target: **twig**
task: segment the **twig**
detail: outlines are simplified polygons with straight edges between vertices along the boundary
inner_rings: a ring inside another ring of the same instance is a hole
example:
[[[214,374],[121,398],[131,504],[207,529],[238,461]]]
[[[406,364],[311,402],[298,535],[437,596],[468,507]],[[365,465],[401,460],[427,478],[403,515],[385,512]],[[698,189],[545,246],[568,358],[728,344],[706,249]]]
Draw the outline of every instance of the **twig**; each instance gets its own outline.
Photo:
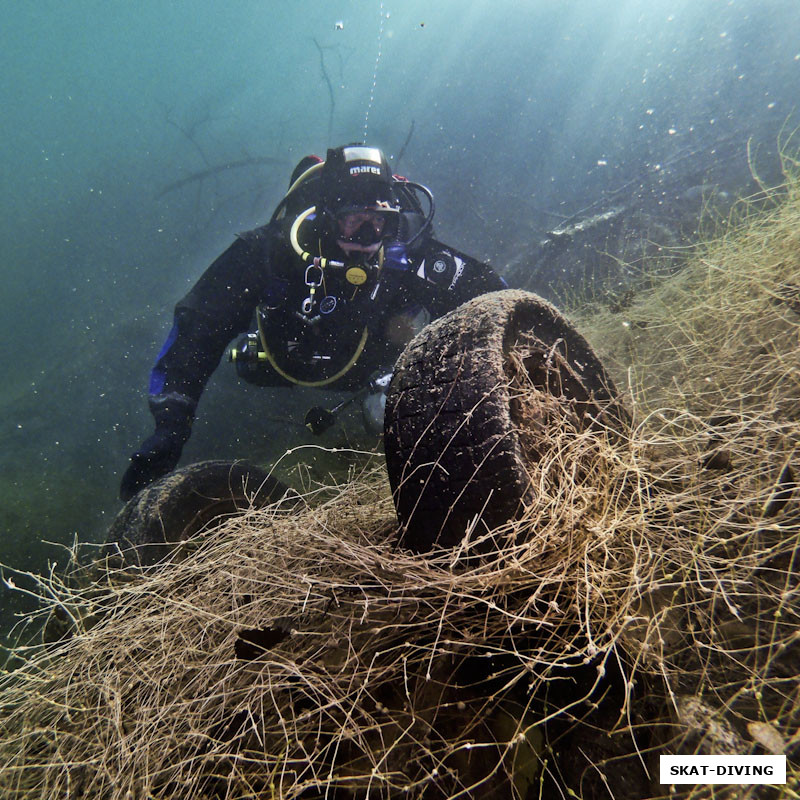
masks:
[[[319,53],[321,73],[328,89],[330,105],[329,110],[329,115],[327,137],[327,142],[329,146],[332,141],[332,132],[335,109],[335,99],[333,87],[327,71],[324,59],[323,49],[315,37],[312,40],[317,48]]]
[[[281,159],[273,157],[253,157],[224,163],[192,174],[168,185],[161,190],[156,197],[158,199],[169,193],[192,183],[200,182],[210,177],[230,170],[257,165],[264,164],[283,166],[284,162]]]

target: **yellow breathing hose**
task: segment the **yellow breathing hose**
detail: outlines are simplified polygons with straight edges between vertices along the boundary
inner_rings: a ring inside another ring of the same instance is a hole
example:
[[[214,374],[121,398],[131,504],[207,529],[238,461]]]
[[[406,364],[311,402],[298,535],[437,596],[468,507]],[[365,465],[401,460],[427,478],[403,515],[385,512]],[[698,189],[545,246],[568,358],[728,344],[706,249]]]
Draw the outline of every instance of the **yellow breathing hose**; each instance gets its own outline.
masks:
[[[308,251],[304,251],[298,240],[298,232],[301,225],[310,216],[316,212],[316,206],[311,206],[299,215],[294,221],[290,229],[290,243],[295,251],[304,262],[308,262],[312,257]],[[327,264],[327,259],[320,259],[320,266],[324,268]]]
[[[258,332],[265,358],[279,376],[297,385],[311,387],[319,387],[328,385],[336,381],[350,370],[362,353],[368,337],[368,327],[364,327],[358,344],[352,356],[344,366],[332,376],[318,381],[306,381],[298,379],[288,373],[278,365],[267,344],[265,332],[263,328],[261,314],[257,313]],[[316,206],[311,206],[299,215],[294,221],[290,229],[289,237],[292,247],[305,264],[311,261],[313,257],[308,251],[304,251],[299,242],[298,235],[299,228],[310,216],[316,212]],[[344,266],[343,262],[334,261],[320,257],[317,263],[322,270],[331,263],[337,266]],[[290,188],[288,193],[313,170],[320,168],[323,164],[316,164],[300,176]],[[383,248],[381,247],[379,255],[379,270],[383,265]]]

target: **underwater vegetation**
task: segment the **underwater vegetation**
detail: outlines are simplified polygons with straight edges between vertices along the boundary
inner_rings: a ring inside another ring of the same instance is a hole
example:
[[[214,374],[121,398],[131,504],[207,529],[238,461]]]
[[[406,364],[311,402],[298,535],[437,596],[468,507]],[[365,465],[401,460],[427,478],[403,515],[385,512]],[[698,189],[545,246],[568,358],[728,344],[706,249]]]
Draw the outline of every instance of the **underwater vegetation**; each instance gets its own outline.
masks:
[[[800,542],[800,404],[800,165],[786,158],[786,183],[736,205],[717,231],[668,274],[641,267],[640,280],[622,302],[586,301],[570,315],[614,376],[632,416],[632,430],[622,439],[557,425],[530,476],[536,490],[522,517],[456,549],[418,556],[396,548],[397,522],[381,464],[369,462],[344,487],[307,486],[303,504],[289,513],[269,507],[218,520],[164,567],[140,572],[105,561],[75,563],[72,574],[40,576],[41,621],[56,616],[69,622],[69,634],[55,642],[19,644],[0,682],[0,792],[5,798],[453,797],[796,797],[800,775],[800,629],[798,566]],[[671,787],[657,783],[660,753],[787,754],[787,786]],[[504,541],[501,551],[487,556],[485,544],[491,538]],[[525,381],[514,386],[524,407]]]

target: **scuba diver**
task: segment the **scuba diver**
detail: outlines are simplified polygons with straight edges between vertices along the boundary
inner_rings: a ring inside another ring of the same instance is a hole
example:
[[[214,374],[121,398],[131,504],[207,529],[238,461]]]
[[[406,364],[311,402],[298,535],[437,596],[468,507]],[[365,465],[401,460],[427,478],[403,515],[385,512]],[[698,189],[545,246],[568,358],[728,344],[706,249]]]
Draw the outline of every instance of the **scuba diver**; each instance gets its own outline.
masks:
[[[385,393],[396,359],[406,344],[426,323],[479,294],[506,288],[505,281],[486,265],[436,240],[433,235],[434,197],[427,187],[392,174],[386,156],[377,148],[355,144],[328,150],[325,160],[309,155],[295,167],[288,190],[267,224],[239,235],[230,247],[216,259],[175,308],[174,323],[151,373],[148,404],[155,421],[155,431],[132,455],[119,494],[124,501],[175,468],[190,432],[201,393],[233,338],[237,340],[228,354],[241,378],[261,386],[306,386],[357,392],[352,399],[361,399],[367,430],[381,431]],[[334,410],[311,409],[305,423],[316,434],[332,425]]]

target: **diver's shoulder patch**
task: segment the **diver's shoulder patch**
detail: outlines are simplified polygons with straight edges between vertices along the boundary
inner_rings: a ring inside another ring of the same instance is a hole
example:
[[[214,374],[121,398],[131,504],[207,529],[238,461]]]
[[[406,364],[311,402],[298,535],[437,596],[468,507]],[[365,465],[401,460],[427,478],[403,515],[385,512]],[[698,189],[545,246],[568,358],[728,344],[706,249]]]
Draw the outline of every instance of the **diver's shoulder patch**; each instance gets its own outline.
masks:
[[[464,260],[447,250],[441,250],[426,254],[417,271],[417,276],[444,288],[453,289],[464,271]]]

